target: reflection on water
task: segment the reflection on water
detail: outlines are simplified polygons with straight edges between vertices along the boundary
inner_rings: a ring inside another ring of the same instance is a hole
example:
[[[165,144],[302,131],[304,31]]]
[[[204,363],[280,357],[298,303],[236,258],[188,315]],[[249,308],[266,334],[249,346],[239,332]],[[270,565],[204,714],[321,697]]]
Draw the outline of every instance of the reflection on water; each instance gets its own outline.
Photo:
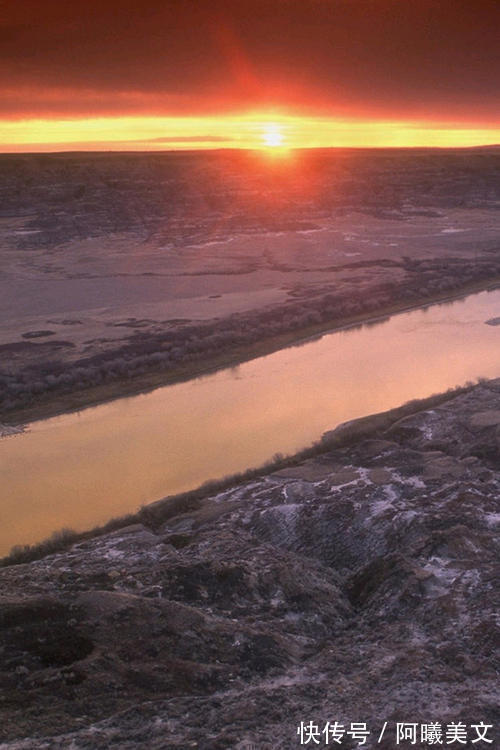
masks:
[[[0,465],[2,480],[0,555],[8,551],[13,544],[36,542],[60,527],[87,528],[136,509],[142,504],[197,486],[205,481],[261,464],[276,453],[292,453],[309,444],[342,421],[390,408],[411,399],[426,396],[479,377],[500,376],[500,328],[484,324],[500,311],[500,291],[478,294],[454,303],[401,314],[373,325],[329,334],[224,371],[142,395],[31,424],[26,433],[0,441]]]

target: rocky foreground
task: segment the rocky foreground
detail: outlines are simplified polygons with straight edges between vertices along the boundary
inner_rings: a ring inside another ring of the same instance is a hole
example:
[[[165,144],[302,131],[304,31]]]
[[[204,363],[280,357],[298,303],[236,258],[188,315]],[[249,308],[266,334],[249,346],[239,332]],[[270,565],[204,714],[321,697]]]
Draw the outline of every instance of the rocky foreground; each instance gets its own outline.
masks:
[[[397,748],[396,723],[441,724],[443,747],[494,747],[498,715],[498,631],[495,625],[495,587],[499,560],[500,434],[500,379],[482,384],[431,409],[416,413],[328,452],[201,500],[183,509],[174,503],[161,524],[135,525],[80,543],[43,559],[0,569],[1,600],[0,705],[2,750],[112,748],[233,748],[358,747]],[[320,731],[337,720],[346,730],[338,742]],[[352,723],[366,724],[367,736],[354,733]],[[485,739],[477,741],[480,722],[489,725]],[[462,722],[461,742],[449,726]],[[411,748],[411,733],[398,746]]]

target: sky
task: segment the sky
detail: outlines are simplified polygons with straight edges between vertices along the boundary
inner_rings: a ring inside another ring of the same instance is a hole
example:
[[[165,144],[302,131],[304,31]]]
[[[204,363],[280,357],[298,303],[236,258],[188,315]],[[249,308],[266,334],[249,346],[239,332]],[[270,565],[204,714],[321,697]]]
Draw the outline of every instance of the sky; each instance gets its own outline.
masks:
[[[139,149],[239,147],[285,148],[294,146],[357,145],[478,145],[500,142],[500,2],[496,0],[208,0],[0,0],[0,151],[94,148]]]

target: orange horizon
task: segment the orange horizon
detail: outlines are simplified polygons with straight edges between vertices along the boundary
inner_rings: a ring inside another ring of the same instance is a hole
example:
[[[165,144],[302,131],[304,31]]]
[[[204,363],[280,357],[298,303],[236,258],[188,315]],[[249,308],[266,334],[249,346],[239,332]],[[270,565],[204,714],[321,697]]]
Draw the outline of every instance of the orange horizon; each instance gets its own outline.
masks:
[[[274,152],[305,148],[341,148],[436,147],[440,148],[496,145],[500,143],[500,125],[489,126],[477,123],[418,121],[294,115],[277,111],[216,116],[149,116],[110,116],[86,118],[29,118],[17,120],[0,119],[0,153],[38,153],[60,151],[139,151],[204,150],[225,148],[269,150]]]

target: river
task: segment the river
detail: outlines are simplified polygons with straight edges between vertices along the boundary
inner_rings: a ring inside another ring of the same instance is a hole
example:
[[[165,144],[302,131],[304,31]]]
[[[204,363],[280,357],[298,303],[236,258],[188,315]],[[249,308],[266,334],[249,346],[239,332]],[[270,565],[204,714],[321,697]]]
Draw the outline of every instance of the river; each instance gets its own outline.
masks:
[[[163,387],[146,394],[121,399],[81,411],[31,423],[23,433],[0,440],[1,503],[0,554],[6,554],[13,545],[38,542],[60,528],[87,529],[160,498],[198,486],[205,481],[262,464],[276,453],[293,453],[319,439],[324,432],[347,420],[394,407],[411,399],[427,396],[480,377],[500,376],[500,326],[487,325],[485,321],[500,316],[500,290],[479,293],[454,302],[395,315],[377,323],[336,331],[231,368],[183,383]]]

